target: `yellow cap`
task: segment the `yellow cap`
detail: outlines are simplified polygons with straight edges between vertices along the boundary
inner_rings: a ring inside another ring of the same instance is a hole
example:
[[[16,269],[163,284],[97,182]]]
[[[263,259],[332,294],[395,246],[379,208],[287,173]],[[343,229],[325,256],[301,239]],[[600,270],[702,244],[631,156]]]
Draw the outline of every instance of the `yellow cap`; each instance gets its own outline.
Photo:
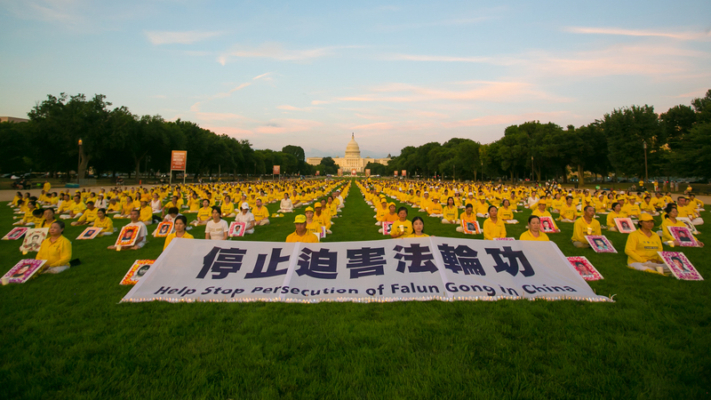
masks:
[[[314,211],[313,207],[310,207],[310,206],[306,208],[305,211],[306,212],[310,211],[312,212]]]
[[[306,223],[306,217],[303,215],[297,215],[295,218],[294,223]]]
[[[539,200],[538,203],[540,205],[547,205],[547,201],[545,200]]]
[[[397,205],[393,202],[389,202],[391,203],[388,203],[388,207],[393,206],[395,207]]]
[[[639,221],[654,221],[653,217],[649,214],[645,213],[642,213],[639,218]]]
[[[314,204],[314,208],[322,208],[322,204],[318,202]]]

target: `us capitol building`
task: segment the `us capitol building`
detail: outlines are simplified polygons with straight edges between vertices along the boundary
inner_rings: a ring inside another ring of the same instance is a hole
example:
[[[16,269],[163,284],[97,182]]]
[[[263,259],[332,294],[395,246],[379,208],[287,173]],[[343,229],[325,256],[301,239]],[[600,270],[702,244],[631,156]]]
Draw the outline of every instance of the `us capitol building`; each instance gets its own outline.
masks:
[[[345,153],[345,157],[333,158],[333,159],[338,167],[343,169],[343,174],[346,175],[351,173],[355,169],[356,174],[365,172],[365,168],[368,163],[375,163],[387,165],[391,159],[389,155],[387,158],[373,158],[371,157],[361,158],[361,153],[358,145],[354,138],[354,134],[352,134],[352,139],[347,145]],[[309,157],[305,159],[308,164],[316,166],[321,163],[322,157]]]

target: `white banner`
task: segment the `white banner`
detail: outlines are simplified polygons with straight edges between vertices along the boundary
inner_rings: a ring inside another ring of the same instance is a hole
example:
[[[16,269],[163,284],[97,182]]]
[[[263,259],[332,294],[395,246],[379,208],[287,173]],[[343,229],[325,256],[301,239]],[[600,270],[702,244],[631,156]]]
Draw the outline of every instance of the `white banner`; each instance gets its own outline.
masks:
[[[606,297],[596,295],[583,278],[579,275],[553,242],[507,241],[491,241],[437,237],[416,239],[399,239],[376,241],[325,243],[289,243],[174,239],[145,275],[124,298],[122,302],[137,302],[159,300],[174,302],[195,302],[273,301],[296,302],[342,301],[373,302],[417,300],[480,300],[525,299],[612,301]]]

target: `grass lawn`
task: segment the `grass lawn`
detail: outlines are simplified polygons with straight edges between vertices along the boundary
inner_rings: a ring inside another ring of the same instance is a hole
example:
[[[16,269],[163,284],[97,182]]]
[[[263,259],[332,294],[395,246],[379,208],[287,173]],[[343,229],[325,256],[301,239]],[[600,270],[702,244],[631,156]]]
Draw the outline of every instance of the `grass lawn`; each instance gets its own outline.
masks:
[[[711,285],[707,281],[690,283],[626,268],[625,234],[605,232],[621,254],[597,254],[571,245],[572,224],[558,223],[563,232],[549,235],[567,256],[586,255],[606,279],[589,284],[597,293],[614,297],[616,304],[561,301],[438,302],[285,304],[281,303],[118,303],[130,288],[118,284],[135,259],[156,259],[162,250],[163,239],[152,239],[142,250],[117,252],[106,250],[117,236],[75,242],[83,227],[68,227],[64,233],[73,243],[73,258],[81,258],[82,265],[57,275],[43,275],[26,284],[0,287],[0,340],[0,398],[73,399],[131,398],[136,399],[366,398],[373,399],[523,398],[534,399],[567,398],[667,398],[694,399],[711,397]],[[345,208],[326,241],[346,241],[383,239],[356,185],[352,186]],[[707,247],[684,249],[686,255],[706,279],[711,279],[711,213],[705,212],[706,225],[699,227]],[[281,241],[293,230],[293,215],[286,214],[244,240]],[[18,241],[0,241],[3,274],[22,257]],[[466,237],[438,220],[426,217],[426,233],[439,236]],[[11,229],[12,209],[0,206],[2,236]],[[525,226],[507,226],[509,236],[519,237]],[[204,227],[191,230],[192,235],[203,237]],[[516,215],[522,222],[530,215],[528,211]],[[116,227],[129,221],[117,220]]]

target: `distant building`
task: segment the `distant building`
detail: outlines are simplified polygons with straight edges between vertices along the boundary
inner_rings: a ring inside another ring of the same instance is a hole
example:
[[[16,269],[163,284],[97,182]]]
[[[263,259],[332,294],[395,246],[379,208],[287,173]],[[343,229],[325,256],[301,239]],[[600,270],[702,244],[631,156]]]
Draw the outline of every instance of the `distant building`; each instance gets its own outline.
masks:
[[[20,118],[5,116],[0,116],[0,123],[3,122],[11,122],[16,123],[29,122],[29,119]]]
[[[343,169],[344,176],[350,174],[353,169],[358,173],[363,173],[367,164],[370,163],[376,163],[384,165],[387,165],[391,158],[375,158],[369,157],[361,158],[361,153],[359,147],[354,138],[354,134],[352,134],[352,139],[347,145],[344,158],[332,158],[338,166]],[[321,163],[322,157],[307,157],[306,162],[311,165],[316,166]]]

